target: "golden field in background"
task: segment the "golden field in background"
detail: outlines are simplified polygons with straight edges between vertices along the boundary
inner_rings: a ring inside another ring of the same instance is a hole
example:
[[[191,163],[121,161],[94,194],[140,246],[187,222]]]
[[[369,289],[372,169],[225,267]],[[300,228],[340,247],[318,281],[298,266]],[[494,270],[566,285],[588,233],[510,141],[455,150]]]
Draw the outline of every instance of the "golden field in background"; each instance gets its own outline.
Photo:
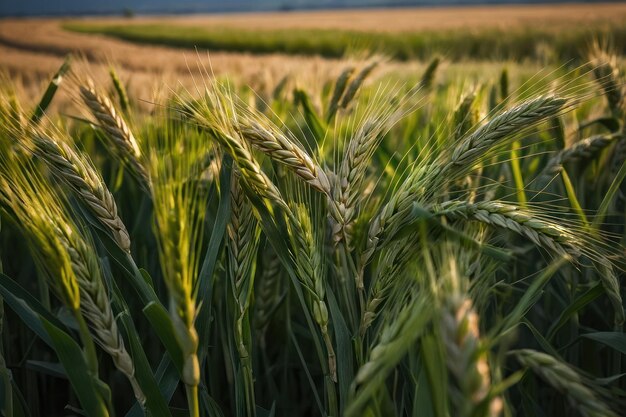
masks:
[[[346,10],[272,13],[244,13],[234,14],[138,17],[131,19],[97,17],[76,19],[70,21],[92,24],[137,25],[153,24],[211,28],[261,30],[317,29],[368,32],[412,32],[443,30],[451,32],[481,30],[493,28],[517,28],[561,30],[570,27],[582,28],[597,23],[615,25],[626,20],[626,4],[601,4],[543,5]],[[26,97],[33,101],[67,54],[72,53],[84,57],[90,64],[90,70],[94,78],[105,76],[109,64],[114,64],[134,95],[149,101],[155,98],[155,87],[182,85],[186,88],[193,88],[194,80],[202,71],[197,64],[199,56],[206,63],[206,51],[135,43],[107,36],[72,32],[61,28],[68,19],[0,19],[0,72],[5,72],[22,87]],[[321,76],[326,80],[329,74],[335,75],[342,69],[338,59],[313,56],[296,56],[277,53],[261,54],[218,51],[210,51],[210,70],[218,75],[226,74],[259,90],[288,74],[298,73],[310,78],[300,81],[308,84]],[[411,61],[387,64],[384,68],[393,68],[405,72],[421,71],[427,63]],[[491,62],[470,63],[470,67],[480,71],[492,66]],[[67,102],[62,95],[55,104]]]

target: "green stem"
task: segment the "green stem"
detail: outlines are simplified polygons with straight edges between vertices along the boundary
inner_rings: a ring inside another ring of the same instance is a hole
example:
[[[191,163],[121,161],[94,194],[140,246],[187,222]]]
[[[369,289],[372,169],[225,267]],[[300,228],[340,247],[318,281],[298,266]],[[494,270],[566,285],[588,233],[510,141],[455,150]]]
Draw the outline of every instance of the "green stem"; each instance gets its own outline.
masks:
[[[242,361],[242,367],[244,382],[244,386],[246,402],[246,408],[247,416],[252,417],[256,417],[256,408],[254,390],[254,384],[253,373],[250,362],[247,357],[246,359]]]
[[[328,374],[325,378],[325,383],[327,392],[328,400],[328,417],[339,417],[338,410],[339,410],[337,397],[336,390],[336,384]]]
[[[585,228],[588,229],[590,228],[590,224],[579,202],[577,197],[573,186],[569,176],[565,168],[563,168],[561,172],[561,177],[572,208],[580,218]]]
[[[360,311],[363,311],[365,302],[364,287],[362,284],[362,278],[358,272],[350,255],[346,240],[344,238],[338,245],[337,249],[344,278],[353,276],[357,277],[355,282],[357,287]],[[352,286],[352,282],[348,279],[343,279],[342,283],[344,287],[344,292],[347,298],[345,306],[349,315],[349,321],[352,325],[352,329],[358,329],[359,321],[358,322],[359,313],[354,308],[354,303],[349,301],[354,300],[354,292]]]
[[[189,417],[199,417],[199,412],[198,389],[198,385],[185,385],[187,399],[188,403],[189,411]]]
[[[80,339],[81,339],[84,349],[85,358],[88,365],[92,374],[96,377],[98,376],[98,362],[96,350],[95,345],[87,324],[84,318],[78,309],[73,312],[77,321],[79,328]]]
[[[153,301],[157,302],[158,304],[162,304],[161,303],[153,288],[148,285],[145,280],[134,260],[131,254],[127,254],[127,260],[132,269],[132,273],[133,277],[130,281],[131,284],[137,292],[144,306]]]
[[[511,159],[511,166],[512,172],[516,186],[517,190],[517,194],[519,205],[523,208],[527,208],[527,198],[524,189],[524,185],[522,172],[521,167],[519,161],[518,152],[520,148],[520,145],[518,141],[514,141],[511,146],[511,153],[510,151]]]
[[[244,387],[246,414],[249,417],[256,417],[256,403],[254,391],[254,379],[250,354],[250,344],[251,334],[249,320],[249,312],[247,306],[242,315],[236,319],[236,323],[235,334],[243,380],[244,380]]]

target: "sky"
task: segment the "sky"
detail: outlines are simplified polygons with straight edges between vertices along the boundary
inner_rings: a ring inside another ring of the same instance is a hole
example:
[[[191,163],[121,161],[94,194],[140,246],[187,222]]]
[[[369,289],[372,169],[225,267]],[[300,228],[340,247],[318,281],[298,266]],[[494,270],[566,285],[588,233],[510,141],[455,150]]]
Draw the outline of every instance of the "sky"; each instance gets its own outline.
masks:
[[[521,1],[507,0],[379,0],[178,0],[108,0],[104,1],[86,0],[0,0],[0,16],[75,15],[102,14],[116,14],[121,15],[126,10],[131,11],[135,14],[212,12],[220,12],[284,10],[308,8],[330,8],[353,7],[382,6],[464,4],[497,3],[542,3],[540,0]]]

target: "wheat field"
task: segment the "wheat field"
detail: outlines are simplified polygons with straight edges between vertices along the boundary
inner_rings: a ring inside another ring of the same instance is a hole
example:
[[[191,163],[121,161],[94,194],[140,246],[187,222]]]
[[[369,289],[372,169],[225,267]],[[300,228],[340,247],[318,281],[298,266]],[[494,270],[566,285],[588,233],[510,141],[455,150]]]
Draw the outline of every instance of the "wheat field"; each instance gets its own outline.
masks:
[[[377,52],[336,58],[191,51],[63,30],[58,20],[3,21],[0,30],[0,234],[0,410],[3,416],[211,416],[432,416],[441,417],[552,416],[617,417],[626,411],[624,304],[626,221],[626,91],[620,39],[593,39],[578,46],[581,59],[566,61],[549,52],[520,60],[456,59],[437,53],[424,60],[399,60]],[[622,5],[579,6],[568,9],[570,24],[580,24],[582,9],[590,19],[619,21]],[[522,6],[509,9],[471,9],[447,28],[481,19],[526,18]],[[373,12],[352,12],[354,28],[366,28]],[[270,14],[265,24],[289,26],[301,16],[295,13],[292,20]],[[401,31],[414,15],[388,10],[390,18],[402,15],[395,30]],[[310,24],[336,24],[322,12],[311,14]],[[184,25],[219,17],[176,18]],[[549,22],[557,7],[537,8]],[[248,15],[223,18],[240,25]]]

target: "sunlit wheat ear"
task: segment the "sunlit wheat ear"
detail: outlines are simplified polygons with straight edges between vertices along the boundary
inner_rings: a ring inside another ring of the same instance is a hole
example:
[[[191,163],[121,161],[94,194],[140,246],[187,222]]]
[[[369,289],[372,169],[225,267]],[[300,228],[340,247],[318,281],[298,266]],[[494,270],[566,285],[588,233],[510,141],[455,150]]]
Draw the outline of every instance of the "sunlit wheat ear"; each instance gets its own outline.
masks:
[[[0,200],[4,209],[19,223],[38,267],[45,272],[50,282],[51,287],[67,307],[73,311],[77,311],[80,307],[80,292],[78,283],[72,269],[70,257],[59,238],[52,220],[55,214],[44,205],[42,210],[40,204],[32,204],[29,208],[24,205],[31,202],[31,190],[30,185],[21,183],[26,175],[20,177],[16,176],[15,172],[7,171],[6,160],[2,159],[0,163],[2,170],[0,181]],[[32,214],[31,216],[30,210],[34,210]]]
[[[476,100],[476,91],[470,91],[462,97],[462,99],[453,113],[454,131],[455,140],[457,141],[464,137],[467,133],[478,121],[479,115],[475,108],[474,104]]]
[[[130,238],[127,230],[117,211],[117,206],[113,197],[96,169],[87,156],[70,145],[65,139],[61,139],[48,132],[35,131],[32,135],[36,155],[44,161],[55,177],[66,184],[79,196],[80,200],[91,213],[107,231],[120,248],[130,254]]]
[[[115,152],[123,161],[129,165],[132,170],[144,183],[144,185],[149,184],[149,176],[142,162],[142,153],[138,143],[123,117],[119,114],[109,98],[99,93],[92,82],[88,81],[83,85],[79,86],[80,95],[82,100],[93,116],[98,122],[98,126],[105,132]]]
[[[473,308],[471,299],[466,296],[452,294],[447,296],[442,307],[440,326],[442,336],[446,352],[446,362],[453,379],[454,388],[451,397],[456,406],[456,411],[459,416],[473,416],[485,401],[489,401],[489,405],[481,415],[493,417],[500,415],[502,407],[502,400],[498,398],[489,398],[491,386],[490,367],[487,358],[487,352],[482,345],[479,329],[479,317]]]
[[[361,257],[361,268],[369,261],[377,249],[382,235],[389,229],[397,231],[406,223],[414,201],[419,201],[429,197],[448,182],[465,175],[475,167],[476,163],[504,144],[515,134],[559,113],[567,103],[566,99],[553,95],[547,95],[523,102],[495,116],[454,144],[449,152],[444,152],[431,164],[417,164],[372,221],[368,234],[367,245]]]
[[[389,100],[396,97],[397,92],[392,89],[378,94],[368,103],[365,114],[355,121],[356,126],[355,131],[348,141],[339,164],[332,186],[332,197],[335,204],[330,204],[338,213],[330,212],[333,236],[333,240],[336,244],[344,237],[350,245],[353,223],[358,214],[359,207],[364,201],[363,194],[367,170],[371,166],[372,158],[384,137],[395,124],[405,116],[411,112],[415,105],[412,94],[402,97],[395,105],[389,105]]]
[[[132,386],[136,398],[141,404],[145,404],[146,398],[134,376],[135,370],[133,362],[125,347],[124,342],[117,326],[100,270],[98,257],[93,250],[93,245],[84,240],[74,231],[68,229],[64,231],[59,228],[57,232],[66,249],[70,256],[73,271],[78,281],[81,298],[81,311],[91,326],[96,340],[103,350],[110,355],[117,369],[127,377]]]
[[[431,61],[424,71],[424,72],[419,83],[419,86],[427,89],[431,87],[434,80],[437,69],[441,62],[441,57],[435,56]]]
[[[567,103],[567,99],[552,95],[547,95],[526,101],[496,116],[465,137],[456,145],[448,159],[442,162],[442,175],[449,175],[472,168],[477,161],[487,152],[497,146],[504,140],[518,132],[559,113]]]
[[[318,191],[324,194],[326,198],[329,215],[334,221],[333,236],[343,231],[338,225],[345,224],[342,208],[332,196],[331,184],[324,170],[297,144],[295,139],[289,137],[262,115],[249,113],[236,119],[234,123],[241,137],[255,147],[269,156],[275,161],[285,166],[294,172],[296,176]]]
[[[565,226],[541,217],[532,212],[513,205],[496,201],[488,201],[476,203],[469,203],[461,201],[451,201],[433,206],[429,209],[433,214],[445,216],[451,220],[461,219],[475,221],[491,226],[511,231],[526,238],[536,245],[557,255],[567,257],[577,263],[583,255],[591,259],[599,273],[599,278],[615,312],[615,326],[621,326],[624,322],[625,317],[620,288],[619,284],[611,263],[598,247],[599,243],[586,239],[584,233],[573,231],[571,227]]]
[[[566,396],[572,407],[585,417],[617,417],[617,414],[610,409],[607,405],[603,403],[593,391],[584,384],[581,375],[567,364],[550,355],[530,349],[524,349],[510,352],[522,365],[529,368],[546,382]]]
[[[311,186],[317,190],[326,194],[330,194],[330,183],[323,169],[316,164],[313,160],[297,143],[295,139],[290,138],[267,120],[263,120],[258,114],[256,118],[252,115],[241,117],[235,121],[236,128],[242,137],[260,151],[267,154],[276,161],[286,166]]]
[[[133,361],[125,348],[111,309],[110,303],[100,270],[99,261],[87,232],[71,220],[64,202],[52,192],[51,184],[44,181],[33,165],[28,164],[23,167],[13,165],[6,165],[4,158],[0,158],[0,169],[2,177],[2,197],[28,239],[32,251],[40,266],[52,280],[52,286],[57,289],[68,308],[83,315],[86,319],[97,342],[112,358],[116,367],[129,379],[137,399],[143,404],[146,399],[135,378]]]
[[[23,132],[27,125],[27,119],[26,114],[17,96],[17,93],[11,80],[7,75],[2,73],[0,76],[0,132]]]
[[[480,202],[472,204],[461,201],[451,201],[431,207],[432,213],[439,215],[443,215],[451,219],[462,219],[473,220],[512,231],[527,238],[536,245],[560,255],[568,255],[574,258],[580,257],[583,246],[583,241],[563,226],[534,216],[519,207],[495,201]]]
[[[262,170],[259,163],[254,157],[248,145],[232,125],[232,121],[235,115],[235,105],[229,89],[215,82],[204,90],[204,96],[186,107],[185,113],[192,121],[205,130],[216,143],[227,153],[232,157],[241,174],[241,178],[249,188],[261,197],[269,200],[283,207],[287,207],[277,187]],[[185,102],[182,97],[178,97],[178,101]]]

